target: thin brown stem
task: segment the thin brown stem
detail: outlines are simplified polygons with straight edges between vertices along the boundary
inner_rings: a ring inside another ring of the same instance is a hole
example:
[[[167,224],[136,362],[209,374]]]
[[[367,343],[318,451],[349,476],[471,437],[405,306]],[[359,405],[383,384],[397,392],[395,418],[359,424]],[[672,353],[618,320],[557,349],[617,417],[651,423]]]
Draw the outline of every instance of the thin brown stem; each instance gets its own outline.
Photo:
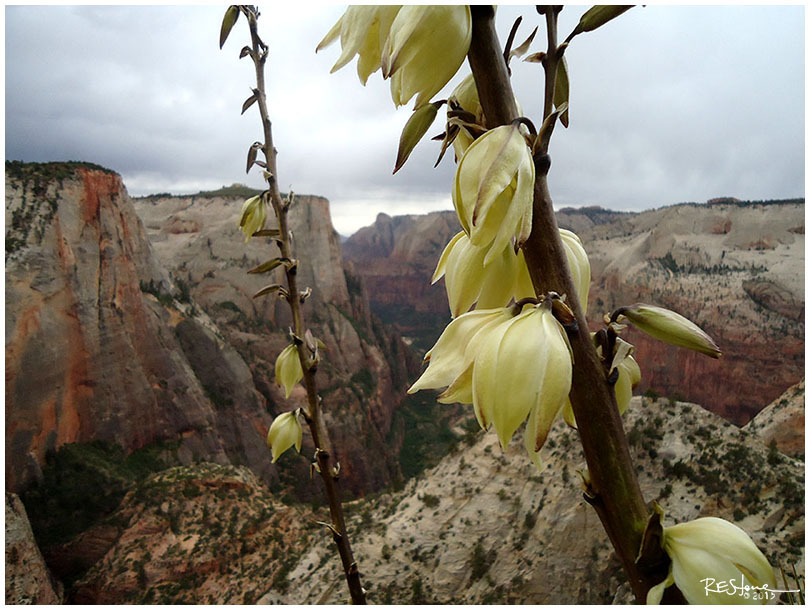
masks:
[[[568,295],[567,303],[574,312],[578,328],[569,333],[574,359],[572,387],[570,396],[589,472],[590,487],[588,501],[596,510],[622,564],[636,598],[643,603],[648,590],[667,576],[660,563],[654,566],[636,564],[636,559],[650,512],[645,503],[635,474],[613,390],[606,379],[603,366],[588,332],[588,325],[571,277],[553,209],[547,178],[549,162],[546,150],[539,151],[534,192],[532,232],[523,249],[533,283],[538,296],[552,291]],[[488,127],[510,123],[515,117],[514,96],[492,22],[494,13],[474,6],[473,17],[473,35],[469,57]],[[557,66],[556,11],[550,8],[546,13],[549,47],[546,64],[545,113],[550,114]],[[677,601],[671,592],[678,590],[670,586],[665,601]]]
[[[359,570],[353,556],[342,507],[339,480],[339,464],[332,449],[328,433],[322,417],[321,400],[318,395],[315,377],[316,369],[309,365],[306,349],[298,349],[303,375],[303,384],[307,392],[308,406],[307,419],[316,449],[315,458],[324,484],[332,522],[333,539],[338,549],[352,602],[356,604],[366,604],[365,592],[361,584]],[[278,242],[282,258],[293,259],[288,221],[287,206],[282,198],[278,187],[276,153],[273,143],[272,130],[266,103],[264,68],[268,49],[259,39],[257,25],[258,11],[250,6],[246,11],[249,23],[252,44],[258,94],[258,103],[264,134],[262,150],[265,158],[271,202],[279,223]],[[285,270],[288,292],[288,300],[293,320],[293,330],[296,336],[304,338],[305,328],[295,265]]]

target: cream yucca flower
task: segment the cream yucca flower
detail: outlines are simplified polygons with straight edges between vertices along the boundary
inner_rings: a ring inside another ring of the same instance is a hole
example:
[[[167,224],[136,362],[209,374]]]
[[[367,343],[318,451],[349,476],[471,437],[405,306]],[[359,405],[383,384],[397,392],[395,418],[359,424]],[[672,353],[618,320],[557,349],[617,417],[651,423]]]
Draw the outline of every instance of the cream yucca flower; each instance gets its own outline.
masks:
[[[550,427],[565,403],[571,385],[572,361],[569,346],[562,327],[554,317],[548,303],[525,306],[523,312],[514,317],[512,308],[471,311],[461,315],[451,322],[428,355],[430,365],[408,392],[412,393],[422,389],[448,387],[438,398],[443,403],[472,403],[477,420],[484,430],[494,425],[502,446],[507,446],[517,428],[528,418],[526,433],[526,448],[533,461],[539,466],[538,452],[544,443]]]
[[[524,442],[528,453],[539,469],[539,454],[552,424],[563,407],[571,387],[572,373],[572,358],[564,329],[554,317],[548,303],[527,306],[521,314],[491,330],[482,341],[478,348],[472,371],[473,405],[480,421],[486,428],[491,422],[496,430],[502,447],[506,447],[519,426],[528,417]]]
[[[663,529],[663,547],[671,560],[670,572],[663,582],[650,589],[647,596],[647,604],[659,604],[666,587],[675,583],[689,604],[748,604],[767,603],[769,597],[752,595],[758,590],[775,589],[776,584],[773,571],[766,558],[744,531],[730,522],[715,517],[705,517]]]
[[[285,392],[286,398],[289,398],[293,388],[303,377],[303,371],[301,366],[297,346],[290,344],[282,350],[275,363],[275,372],[276,384],[285,388]]]
[[[437,282],[441,277],[445,277],[445,286],[452,316],[456,317],[467,311],[475,302],[478,309],[486,309],[505,306],[513,298],[518,269],[518,257],[511,248],[506,248],[485,267],[484,260],[487,252],[485,248],[474,246],[467,235],[462,231],[454,236],[443,251],[432,279],[432,283]]]
[[[466,5],[412,5],[402,7],[396,15],[390,28],[390,33],[383,47],[381,59],[383,78],[391,78],[391,92],[394,103],[398,106],[406,104],[417,93],[416,108],[428,102],[432,96],[439,92],[456,73],[466,57],[470,43],[472,30],[470,8]]]
[[[490,310],[478,310],[466,313],[455,318],[445,329],[431,350],[426,354],[425,359],[429,363],[428,367],[414,384],[409,388],[408,393],[414,393],[422,389],[436,389],[451,386],[459,379],[472,364],[475,356],[475,350],[479,340],[478,335],[483,336],[487,330],[500,323],[512,319],[508,309],[499,308]],[[471,393],[468,400],[440,400],[440,402],[455,402],[472,403]]]
[[[286,412],[275,418],[268,431],[267,442],[272,454],[272,462],[275,462],[282,453],[294,445],[297,451],[300,453],[302,438],[302,428],[298,420],[296,412]]]
[[[618,309],[618,313],[634,326],[656,339],[681,347],[697,351],[718,359],[722,353],[711,337],[691,321],[677,313],[664,308],[645,304],[638,303],[631,306]]]
[[[463,230],[468,234],[473,245],[488,248],[484,263],[499,255],[504,248],[509,247],[512,237],[516,235],[518,246],[528,238],[531,228],[533,191],[535,175],[535,169],[530,151],[517,125],[504,125],[488,131],[473,142],[459,161],[455,176],[452,199]]]
[[[505,248],[485,265],[487,249],[473,245],[464,231],[455,234],[442,253],[432,278],[432,284],[444,277],[451,313],[455,317],[467,311],[475,302],[477,308],[482,309],[505,306],[513,297],[516,301],[522,298],[535,297],[535,291],[529,275],[522,249],[515,253],[513,248]],[[578,237],[570,231],[559,229],[568,260],[579,294],[584,294],[586,300],[590,277],[590,266],[585,252]]]
[[[243,204],[239,225],[246,237],[245,242],[247,243],[255,232],[261,230],[264,226],[267,217],[266,204],[262,195],[257,195],[246,200]]]
[[[354,5],[349,7],[316,48],[316,53],[331,44],[340,37],[342,52],[331,71],[333,73],[348,64],[356,54],[358,56],[357,73],[364,86],[370,75],[380,68],[382,51],[389,34],[393,21],[400,9],[399,5]]]

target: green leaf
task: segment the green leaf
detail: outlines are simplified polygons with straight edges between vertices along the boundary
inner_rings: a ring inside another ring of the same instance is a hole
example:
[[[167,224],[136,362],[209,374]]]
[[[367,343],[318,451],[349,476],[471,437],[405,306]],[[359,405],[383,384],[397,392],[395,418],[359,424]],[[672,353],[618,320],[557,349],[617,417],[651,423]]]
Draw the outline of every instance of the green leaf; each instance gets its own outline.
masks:
[[[536,34],[537,34],[538,28],[536,27],[529,36],[522,44],[515,48],[510,52],[510,57],[520,57],[527,53],[532,42]]]
[[[556,109],[569,102],[570,86],[567,66],[567,62],[564,55],[557,65],[557,69],[553,102]],[[566,106],[566,110],[560,115],[559,119],[563,126],[567,128],[569,124],[569,113]]]
[[[285,292],[282,286],[278,284],[273,284],[267,286],[263,288],[253,295],[253,299],[254,298],[278,291],[281,292]]]
[[[414,111],[403,129],[400,139],[396,162],[393,173],[395,173],[404,165],[412,151],[433,123],[439,109],[444,101],[422,105]]]
[[[567,39],[567,41],[579,33],[592,31],[600,27],[606,23],[630,9],[633,5],[595,5],[583,14],[577,26]]]
[[[255,162],[257,157],[258,148],[255,146],[251,146],[248,153],[246,169],[246,173],[248,173],[250,169]]]
[[[220,34],[220,50],[223,47],[231,31],[239,16],[240,12],[237,5],[232,5],[227,8],[222,22]]]
[[[241,114],[244,114],[258,99],[259,94],[258,90],[254,89],[252,94],[243,104]]]
[[[270,260],[248,271],[249,274],[257,274],[266,273],[274,269],[282,264],[289,262],[289,259],[280,257]]]

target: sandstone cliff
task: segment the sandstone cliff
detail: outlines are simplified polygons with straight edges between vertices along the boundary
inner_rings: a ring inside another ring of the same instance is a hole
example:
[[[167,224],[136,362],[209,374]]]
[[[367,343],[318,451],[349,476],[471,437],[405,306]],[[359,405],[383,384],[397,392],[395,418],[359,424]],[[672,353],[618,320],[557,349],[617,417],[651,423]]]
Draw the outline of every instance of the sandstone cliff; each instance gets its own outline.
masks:
[[[753,203],[722,202],[709,205],[684,204],[641,213],[618,213],[596,208],[565,209],[558,212],[558,223],[579,233],[591,261],[593,282],[588,303],[593,328],[600,326],[602,315],[620,305],[644,301],[668,307],[690,317],[714,337],[725,353],[719,362],[648,339],[640,333],[629,331],[644,375],[640,392],[652,388],[660,394],[688,398],[741,425],[804,375],[804,205],[796,202]],[[345,244],[346,255],[371,288],[371,306],[385,321],[396,325],[420,350],[428,350],[450,318],[442,283],[429,287],[430,278],[442,249],[459,228],[453,212],[439,212],[421,216],[389,217],[381,214],[373,225],[357,232]]]
[[[575,432],[557,424],[543,452],[543,471],[538,473],[517,441],[502,453],[494,434],[475,432],[471,415],[455,432],[459,448],[397,493],[386,493],[347,504],[352,541],[371,603],[609,603],[614,599],[628,601],[621,571],[593,510],[583,501],[576,470],[585,467]],[[279,506],[251,474],[238,468],[199,465],[162,472],[145,480],[110,519],[118,532],[75,589],[75,602],[240,603],[343,603],[347,596],[338,561],[327,532],[314,521],[324,520],[323,510]],[[767,448],[755,434],[742,431],[696,405],[634,398],[625,423],[646,499],[657,499],[667,513],[665,525],[709,515],[727,518],[747,531],[776,567],[778,561],[802,574],[804,534],[803,463]]]
[[[186,463],[201,456],[224,463],[234,460],[250,463],[262,476],[271,477],[263,437],[269,421],[261,395],[251,386],[249,370],[237,355],[217,338],[211,321],[195,312],[156,259],[118,174],[91,166],[72,164],[9,164],[6,173],[6,485],[14,491],[40,479],[45,458],[67,443],[101,440],[116,443],[128,451],[161,441],[178,441],[178,458]],[[207,364],[221,371],[217,381],[239,406],[218,405],[209,398],[204,376],[200,379],[191,364],[198,351],[207,347]],[[184,342],[182,337],[197,337],[200,341]]]
[[[328,201],[321,197],[296,195],[289,217],[298,264],[299,286],[313,288],[304,310],[304,318],[327,347],[317,378],[332,439],[340,456],[344,483],[354,494],[376,490],[398,476],[396,433],[392,428],[394,412],[401,401],[407,382],[418,366],[400,339],[389,331],[372,315],[363,282],[343,267],[340,240],[331,223]],[[287,304],[273,296],[253,300],[252,295],[267,284],[282,282],[280,270],[271,275],[247,275],[247,271],[278,254],[271,241],[254,237],[247,245],[237,226],[243,198],[226,192],[186,197],[148,197],[135,200],[136,209],[163,264],[186,286],[192,298],[212,317],[224,335],[250,366],[256,387],[263,393],[273,414],[301,405],[306,399],[302,388],[296,388],[289,402],[273,381],[274,360],[287,342],[286,332],[290,322]],[[297,469],[282,469],[283,482],[293,485],[305,497],[313,493],[305,461],[300,459]],[[310,444],[302,452],[312,455]]]
[[[275,298],[251,299],[251,295],[271,280],[245,272],[272,255],[267,245],[255,240],[246,247],[236,228],[241,198],[153,198],[136,202],[149,224],[154,249],[118,174],[87,164],[8,164],[6,183],[6,297],[7,485],[18,490],[39,479],[46,456],[67,443],[97,440],[119,443],[127,452],[156,442],[180,440],[176,453],[183,464],[198,459],[247,464],[268,482],[279,481],[276,468],[270,465],[263,437],[273,415],[304,400],[300,387],[288,403],[273,382],[274,359],[286,343],[289,313]],[[320,380],[336,447],[340,448],[346,484],[356,493],[377,489],[399,474],[390,441],[398,436],[391,428],[393,412],[416,365],[404,345],[371,314],[362,282],[342,269],[339,239],[331,225],[326,199],[300,196],[291,213],[302,284],[313,288],[307,311],[315,331],[328,345]],[[286,474],[282,485],[294,484],[303,495],[319,493],[305,482],[306,462]]]

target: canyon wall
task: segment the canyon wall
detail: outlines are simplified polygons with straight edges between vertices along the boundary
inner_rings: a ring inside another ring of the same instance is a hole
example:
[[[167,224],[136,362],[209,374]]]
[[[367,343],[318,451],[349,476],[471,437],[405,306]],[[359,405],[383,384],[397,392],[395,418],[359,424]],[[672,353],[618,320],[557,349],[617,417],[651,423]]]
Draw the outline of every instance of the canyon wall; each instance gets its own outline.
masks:
[[[582,238],[593,269],[588,313],[592,329],[600,327],[602,315],[621,305],[645,302],[670,308],[694,320],[715,338],[725,355],[718,361],[656,341],[630,329],[627,335],[634,344],[644,377],[639,392],[649,390],[694,401],[741,425],[804,375],[804,204],[797,202],[723,202],[706,205],[684,204],[641,213],[621,213],[595,208],[564,209],[557,213],[559,226],[573,230]],[[345,255],[370,288],[372,309],[402,332],[420,351],[428,350],[450,318],[442,281],[430,287],[430,279],[441,251],[459,227],[453,212],[437,212],[422,216],[389,217],[381,213],[374,224],[352,235],[344,245]]]
[[[246,243],[236,227],[243,198],[159,198],[132,203],[118,174],[90,164],[26,164],[11,162],[6,164],[6,488],[19,491],[40,480],[48,457],[66,444],[102,441],[120,445],[127,452],[158,444],[180,464],[200,460],[247,465],[267,483],[295,488],[306,498],[320,493],[309,481],[306,460],[281,470],[271,463],[264,439],[273,415],[294,408],[304,400],[300,387],[287,402],[273,381],[274,359],[285,345],[289,315],[276,298],[250,298],[269,278],[247,275],[245,271],[272,256],[267,244]],[[307,308],[314,331],[328,346],[319,380],[336,446],[340,448],[344,484],[355,494],[377,489],[399,475],[390,423],[414,364],[404,345],[371,315],[361,280],[343,273],[339,240],[332,227],[325,198],[300,197],[291,212],[302,284],[314,289]],[[304,451],[313,451],[307,434]],[[148,220],[145,228],[135,208]]]

